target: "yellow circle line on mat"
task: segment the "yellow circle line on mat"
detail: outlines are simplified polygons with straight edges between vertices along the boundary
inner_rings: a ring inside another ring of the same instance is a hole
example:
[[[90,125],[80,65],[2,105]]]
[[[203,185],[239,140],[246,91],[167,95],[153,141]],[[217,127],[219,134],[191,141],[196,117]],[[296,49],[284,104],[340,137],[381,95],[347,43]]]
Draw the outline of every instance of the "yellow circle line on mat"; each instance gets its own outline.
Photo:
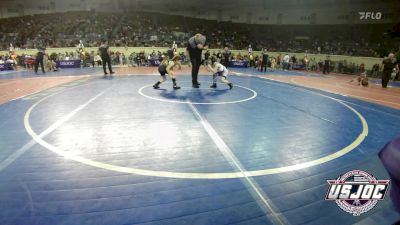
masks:
[[[65,151],[43,140],[32,128],[30,122],[30,116],[34,108],[46,99],[55,95],[48,96],[38,101],[29,108],[25,114],[24,119],[24,124],[25,128],[29,134],[38,144],[59,155],[71,160],[95,167],[111,171],[148,176],[189,179],[217,179],[238,178],[260,176],[294,171],[322,164],[338,158],[348,153],[360,145],[368,134],[368,125],[364,117],[356,110],[340,100],[320,94],[320,95],[333,100],[345,106],[357,115],[362,124],[362,131],[352,143],[342,149],[323,157],[310,161],[293,165],[267,169],[239,172],[211,173],[189,173],[183,172],[161,171],[141,169],[114,165],[93,160],[70,153],[72,152]]]

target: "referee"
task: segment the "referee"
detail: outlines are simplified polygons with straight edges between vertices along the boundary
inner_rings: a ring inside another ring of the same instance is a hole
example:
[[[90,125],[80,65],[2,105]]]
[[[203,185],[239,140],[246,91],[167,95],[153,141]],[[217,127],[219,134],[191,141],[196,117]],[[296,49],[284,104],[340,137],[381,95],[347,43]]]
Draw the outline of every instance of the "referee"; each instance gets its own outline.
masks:
[[[206,42],[206,37],[199,33],[192,37],[188,40],[187,51],[189,54],[190,59],[192,66],[192,86],[195,88],[199,88],[198,75],[199,70],[201,63],[202,51],[203,49],[207,49]]]
[[[100,56],[101,56],[104,73],[105,77],[108,74],[106,70],[106,63],[108,63],[108,66],[110,74],[111,74],[115,73],[112,70],[111,65],[111,61],[109,47],[106,40],[102,40],[102,43],[100,47],[99,48]]]
[[[38,52],[36,56],[34,70],[35,68],[35,74],[37,74],[39,65],[40,64],[42,72],[44,73],[42,74],[45,74],[44,63],[45,48],[41,47],[38,50]]]
[[[394,58],[394,54],[392,53],[390,53],[387,58],[384,59],[382,63],[383,67],[382,80],[382,86],[383,88],[387,88],[387,85],[390,79],[394,68],[396,68],[396,58]]]

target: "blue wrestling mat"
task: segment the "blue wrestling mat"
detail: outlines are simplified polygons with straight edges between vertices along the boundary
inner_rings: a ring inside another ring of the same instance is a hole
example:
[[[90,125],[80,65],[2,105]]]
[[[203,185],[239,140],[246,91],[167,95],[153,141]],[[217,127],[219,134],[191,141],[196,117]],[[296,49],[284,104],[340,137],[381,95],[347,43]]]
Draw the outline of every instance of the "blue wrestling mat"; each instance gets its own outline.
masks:
[[[328,187],[327,181],[354,169],[365,170],[381,180],[390,178],[376,155],[381,148],[400,133],[400,111],[360,100],[259,78],[242,76],[228,76],[234,87],[231,91],[225,84],[219,83],[217,89],[209,88],[211,77],[200,76],[201,89],[192,89],[189,76],[178,76],[177,80],[182,89],[173,91],[171,83],[165,82],[158,91],[151,88],[160,76],[117,76],[111,79],[94,76],[83,79],[0,105],[0,224],[14,225],[95,224],[153,224],[188,225],[207,224],[211,225],[234,224],[247,225],[270,224],[313,224],[317,225],[376,224],[393,224],[400,216],[393,210],[389,194],[371,210],[359,216],[354,216],[340,209],[335,202],[324,200]]]

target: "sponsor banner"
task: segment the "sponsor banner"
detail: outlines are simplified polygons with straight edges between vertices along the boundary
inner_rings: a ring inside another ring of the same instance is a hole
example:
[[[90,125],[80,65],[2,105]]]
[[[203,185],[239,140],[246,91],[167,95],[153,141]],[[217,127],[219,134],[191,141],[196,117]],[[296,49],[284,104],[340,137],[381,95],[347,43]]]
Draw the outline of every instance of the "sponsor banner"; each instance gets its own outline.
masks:
[[[248,67],[249,61],[243,60],[231,60],[233,61],[229,61],[229,67]]]
[[[9,70],[13,70],[12,65],[11,63],[2,63],[4,64],[0,64],[0,71]]]
[[[56,61],[56,63],[57,67],[62,68],[80,68],[80,64],[81,60],[77,59],[79,60],[60,60]]]
[[[160,64],[160,60],[153,58],[151,59],[150,60],[150,65],[153,66],[159,66]]]

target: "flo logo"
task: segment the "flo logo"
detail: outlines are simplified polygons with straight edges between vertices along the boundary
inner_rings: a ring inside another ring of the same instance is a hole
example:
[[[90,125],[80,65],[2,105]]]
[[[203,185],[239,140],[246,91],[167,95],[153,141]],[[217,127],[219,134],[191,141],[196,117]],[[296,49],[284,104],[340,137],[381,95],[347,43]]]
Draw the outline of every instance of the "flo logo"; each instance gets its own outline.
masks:
[[[367,172],[360,170],[352,170],[343,175],[339,176],[336,180],[327,180],[329,185],[325,200],[335,200],[337,205],[342,209],[347,212],[354,215],[354,216],[358,216],[372,209],[376,205],[379,200],[383,200],[388,189],[389,184],[390,180],[378,180]]]
[[[360,20],[366,20],[370,19],[375,20],[380,20],[382,17],[382,13],[380,12],[359,12],[360,18]]]

